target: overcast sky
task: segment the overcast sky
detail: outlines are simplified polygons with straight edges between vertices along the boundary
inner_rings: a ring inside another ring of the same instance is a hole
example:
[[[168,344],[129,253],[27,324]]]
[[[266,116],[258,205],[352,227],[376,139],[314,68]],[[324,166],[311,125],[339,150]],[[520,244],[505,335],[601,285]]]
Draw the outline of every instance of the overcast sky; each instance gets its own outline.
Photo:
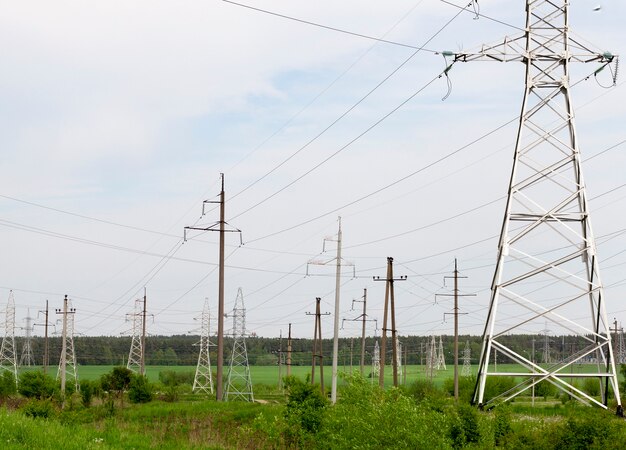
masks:
[[[381,326],[384,285],[371,278],[385,275],[386,257],[395,257],[394,275],[407,275],[407,281],[396,283],[397,327],[402,335],[452,334],[451,298],[434,296],[451,292],[444,284],[458,258],[463,293],[477,294],[462,300],[461,333],[480,334],[484,323],[510,170],[524,78],[522,63],[457,63],[450,72],[451,92],[445,77],[437,78],[449,62],[435,52],[470,50],[518,33],[525,20],[524,1],[480,0],[482,18],[438,0],[328,1],[245,0],[245,4],[288,16],[402,44],[379,42],[215,0],[163,1],[1,1],[0,43],[0,178],[0,309],[14,290],[17,327],[23,327],[28,313],[41,325],[46,298],[57,309],[67,293],[76,309],[76,333],[118,335],[131,329],[126,315],[147,287],[150,334],[175,334],[193,332],[206,297],[217,313],[217,233],[194,233],[182,244],[184,226],[209,226],[219,219],[213,205],[202,218],[202,200],[217,200],[220,172],[225,174],[228,224],[242,231],[243,247],[236,232],[228,235],[225,309],[231,310],[240,286],[246,299],[248,332],[277,337],[292,322],[294,337],[312,337],[315,296],[322,298],[323,311],[333,312],[335,266],[307,265],[307,261],[332,260],[336,244],[323,241],[337,233],[338,216],[342,217],[345,261],[355,265],[343,269],[341,301],[342,336],[359,336],[360,304],[350,305],[368,289],[368,313]],[[626,88],[622,76],[614,88],[607,69],[572,88],[581,151],[584,167],[609,315],[626,323],[626,234],[608,235],[626,229],[625,149]],[[570,21],[572,32],[598,51],[626,55],[626,3],[618,0],[572,0]],[[572,84],[595,72],[597,63],[572,66]],[[323,321],[323,335],[332,336],[332,315]]]

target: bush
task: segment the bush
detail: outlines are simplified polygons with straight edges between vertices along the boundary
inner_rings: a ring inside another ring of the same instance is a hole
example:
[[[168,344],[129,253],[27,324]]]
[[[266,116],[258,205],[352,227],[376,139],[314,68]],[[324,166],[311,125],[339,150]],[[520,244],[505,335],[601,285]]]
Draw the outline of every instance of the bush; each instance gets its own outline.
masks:
[[[152,392],[152,388],[146,376],[140,375],[133,375],[129,385],[128,395],[129,399],[132,403],[146,403],[151,401],[153,396]]]
[[[52,397],[57,387],[56,380],[40,371],[28,371],[22,373],[20,376],[19,389],[19,393],[25,397],[39,399],[44,399]]]
[[[476,380],[476,376],[472,376],[468,377],[459,377],[458,383],[459,395],[459,401],[462,403],[468,404],[472,401]],[[450,396],[454,396],[454,378],[449,378],[444,381],[444,389]]]
[[[437,388],[430,380],[419,379],[415,381],[408,387],[407,392],[412,398],[419,402],[426,400],[441,399],[444,395],[443,391]]]
[[[101,376],[100,383],[103,390],[116,395],[122,400],[124,391],[128,389],[133,375],[133,372],[125,367],[117,366],[112,369],[112,371]]]
[[[54,416],[55,411],[51,401],[48,399],[40,400],[33,398],[23,406],[22,411],[26,416],[36,418],[50,418]]]
[[[357,375],[348,379],[348,384],[341,392],[340,398],[334,406],[327,409],[317,441],[319,448],[410,448],[414,449],[427,448],[446,448],[451,446],[448,436],[448,423],[444,414],[430,409],[426,403],[417,404],[413,399],[399,389],[393,388],[385,391],[374,385]]]
[[[484,393],[484,401],[487,401],[511,389],[515,386],[516,382],[514,377],[502,376],[487,377]]]
[[[313,433],[318,431],[320,425],[323,412],[328,403],[327,399],[323,396],[318,385],[309,384],[308,380],[303,381],[293,376],[285,378],[285,386],[288,392],[286,408],[286,415],[289,421],[297,425],[307,432]]]
[[[195,372],[187,371],[189,372],[178,372],[171,370],[166,370],[164,371],[160,371],[158,376],[161,383],[165,386],[177,386],[183,384],[193,384],[195,375]]]
[[[13,373],[7,370],[3,370],[0,376],[0,398],[5,399],[12,395],[16,394],[17,390],[16,381]]]
[[[88,380],[80,380],[80,392],[81,400],[84,407],[90,407],[93,396],[97,394],[98,384],[92,381]]]

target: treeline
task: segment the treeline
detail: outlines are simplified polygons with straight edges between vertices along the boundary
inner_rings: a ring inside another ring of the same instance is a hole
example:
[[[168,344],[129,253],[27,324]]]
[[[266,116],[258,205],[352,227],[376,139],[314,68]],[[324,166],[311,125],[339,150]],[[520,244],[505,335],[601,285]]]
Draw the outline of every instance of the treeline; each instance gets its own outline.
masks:
[[[105,336],[76,336],[73,342],[78,365],[125,365],[128,357],[131,341],[131,337]],[[174,335],[172,336],[150,336],[146,338],[146,365],[196,365],[198,356],[200,336],[194,335]],[[246,341],[249,361],[251,365],[277,365],[282,347],[283,363],[286,359],[287,340],[276,338],[250,337]],[[411,365],[425,364],[427,353],[431,344],[431,337],[417,336],[400,336],[399,340],[402,345],[402,363]],[[507,345],[527,358],[532,359],[531,351],[533,338],[535,341],[534,361],[543,362],[545,343],[543,336],[531,335],[511,335],[505,337]],[[573,336],[552,336],[548,342],[551,360],[559,360],[563,355],[582,350],[586,344],[584,338]],[[339,364],[343,366],[358,366],[361,358],[361,338],[341,338],[339,342]],[[292,339],[292,365],[309,365],[311,361],[312,339]],[[481,349],[481,340],[479,336],[461,335],[459,339],[459,357],[462,364],[466,341],[470,347],[470,363],[477,364]],[[61,352],[61,337],[50,337],[49,342],[49,364],[58,364]],[[43,364],[44,342],[43,337],[32,337],[31,347],[36,366]],[[446,362],[451,364],[453,360],[453,336],[441,336]],[[380,337],[366,337],[365,364],[370,365],[376,341],[380,344]],[[332,339],[324,339],[322,345],[325,365],[331,365],[332,347]],[[24,338],[16,338],[16,348],[19,362],[24,348]],[[225,337],[225,360],[228,361],[232,345],[232,339]],[[497,363],[508,363],[504,354],[496,353]],[[388,339],[387,359],[391,360],[391,338]],[[216,362],[215,347],[211,347],[211,360]],[[436,337],[436,348],[439,349],[439,338]]]

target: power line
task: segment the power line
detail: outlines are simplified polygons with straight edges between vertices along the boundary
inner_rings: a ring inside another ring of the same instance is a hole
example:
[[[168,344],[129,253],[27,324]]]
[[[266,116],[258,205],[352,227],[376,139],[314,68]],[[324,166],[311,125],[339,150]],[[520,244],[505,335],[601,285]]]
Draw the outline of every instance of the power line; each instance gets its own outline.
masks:
[[[428,49],[424,47],[420,47],[412,45],[384,39],[335,27],[329,26],[314,22],[279,13],[228,0],[222,0],[223,2],[277,17],[293,21],[300,23],[317,27],[349,35],[363,38],[383,43],[429,52],[436,54],[438,53],[437,51]],[[422,3],[420,0],[416,6]]]
[[[359,105],[402,68],[420,52],[422,48],[418,48],[391,72],[348,109],[305,144],[269,171],[237,193],[231,198],[234,198],[246,191],[274,172],[309,146],[340,121]],[[289,187],[335,156],[388,117],[419,93],[438,78],[442,76],[443,72],[411,96],[356,138],[330,156],[310,170],[278,191],[274,193],[240,213],[231,218],[234,219],[250,211]],[[450,23],[460,15],[461,11],[454,16],[429,38],[424,45],[426,45],[442,32]]]

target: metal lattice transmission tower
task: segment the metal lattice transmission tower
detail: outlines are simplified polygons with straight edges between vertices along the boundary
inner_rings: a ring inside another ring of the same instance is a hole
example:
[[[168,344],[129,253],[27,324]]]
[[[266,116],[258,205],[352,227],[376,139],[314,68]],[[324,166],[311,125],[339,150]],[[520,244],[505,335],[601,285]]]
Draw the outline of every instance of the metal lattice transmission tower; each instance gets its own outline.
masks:
[[[543,330],[544,336],[543,344],[542,361],[545,364],[550,364],[552,363],[552,359],[550,353],[550,344],[549,331],[550,330],[547,329]]]
[[[380,370],[380,348],[377,340],[376,339],[373,352],[372,359],[372,373],[371,377],[373,382],[375,377],[378,377]]]
[[[436,373],[437,369],[437,353],[436,340],[434,335],[433,335],[428,346],[426,354],[426,365],[425,363],[426,376],[432,379]]]
[[[526,0],[526,30],[518,37],[510,37],[495,45],[483,46],[477,53],[457,53],[453,61],[517,61],[525,65],[525,87],[506,206],[498,247],[498,253],[480,359],[478,376],[473,402],[482,407],[510,400],[545,380],[581,402],[606,408],[610,383],[618,406],[618,413],[622,413],[617,374],[611,348],[610,326],[606,315],[605,298],[599,272],[595,241],[590,222],[586,188],[582,174],[579,148],[570,93],[570,62],[593,62],[605,66],[617,61],[612,54],[593,50],[570,36],[569,0]],[[510,346],[507,335],[518,333],[541,333],[546,320],[556,335],[573,335],[587,344],[547,366],[541,366],[528,359],[526,350]],[[603,385],[601,401],[577,388],[573,380],[590,376],[569,370],[572,365],[592,354],[598,355],[598,372],[593,374]],[[491,376],[515,377],[520,382],[512,389],[491,399],[484,399],[485,386]],[[514,372],[499,372],[489,364],[493,350],[498,351],[503,361],[518,366]]]
[[[12,289],[9,293],[5,314],[4,334],[0,350],[0,374],[6,371],[11,372],[15,378],[16,385],[18,381],[17,362],[15,347],[15,303]]]
[[[443,345],[441,336],[439,336],[439,341],[438,348],[436,356],[436,366],[437,370],[445,370],[447,369],[445,361],[445,357]]]
[[[626,364],[626,348],[624,340],[624,329],[620,328],[617,335],[617,343],[616,362],[619,364]]]
[[[463,362],[462,375],[463,377],[467,377],[471,376],[472,372],[471,363],[471,349],[469,341],[466,341],[465,346],[463,352]]]
[[[76,358],[74,346],[74,320],[76,309],[71,306],[71,301],[67,300],[67,295],[64,300],[64,309],[56,309],[56,313],[63,316],[62,343],[62,349],[56,378],[61,380],[62,387],[62,392],[65,393],[65,387],[67,382],[74,382],[75,392],[79,392],[79,383],[77,369]]]
[[[32,332],[34,328],[32,321],[34,319],[30,316],[30,312],[28,309],[28,313],[25,319],[25,328],[24,326],[25,335],[20,358],[19,365],[20,367],[26,366],[30,367],[35,365],[34,358],[32,352]]]
[[[213,394],[213,382],[210,358],[210,343],[209,339],[210,333],[210,312],[208,299],[206,299],[201,317],[200,340],[198,344],[199,348],[199,353],[192,391],[195,392],[203,392],[206,394]]]
[[[142,338],[143,324],[143,320],[144,316],[143,311],[143,300],[137,299],[135,301],[134,312],[130,314],[133,326],[132,327],[132,336],[129,354],[127,362],[127,368],[135,373],[143,374],[142,368],[143,352]]]
[[[396,347],[397,363],[398,369],[397,367],[398,372],[398,376],[401,376],[403,373],[403,363],[402,354],[403,347],[400,341],[396,339]]]
[[[233,317],[233,346],[224,399],[225,401],[234,400],[254,401],[253,391],[248,360],[245,337],[246,337],[246,331],[245,327],[246,317],[243,294],[239,287],[232,315]]]

